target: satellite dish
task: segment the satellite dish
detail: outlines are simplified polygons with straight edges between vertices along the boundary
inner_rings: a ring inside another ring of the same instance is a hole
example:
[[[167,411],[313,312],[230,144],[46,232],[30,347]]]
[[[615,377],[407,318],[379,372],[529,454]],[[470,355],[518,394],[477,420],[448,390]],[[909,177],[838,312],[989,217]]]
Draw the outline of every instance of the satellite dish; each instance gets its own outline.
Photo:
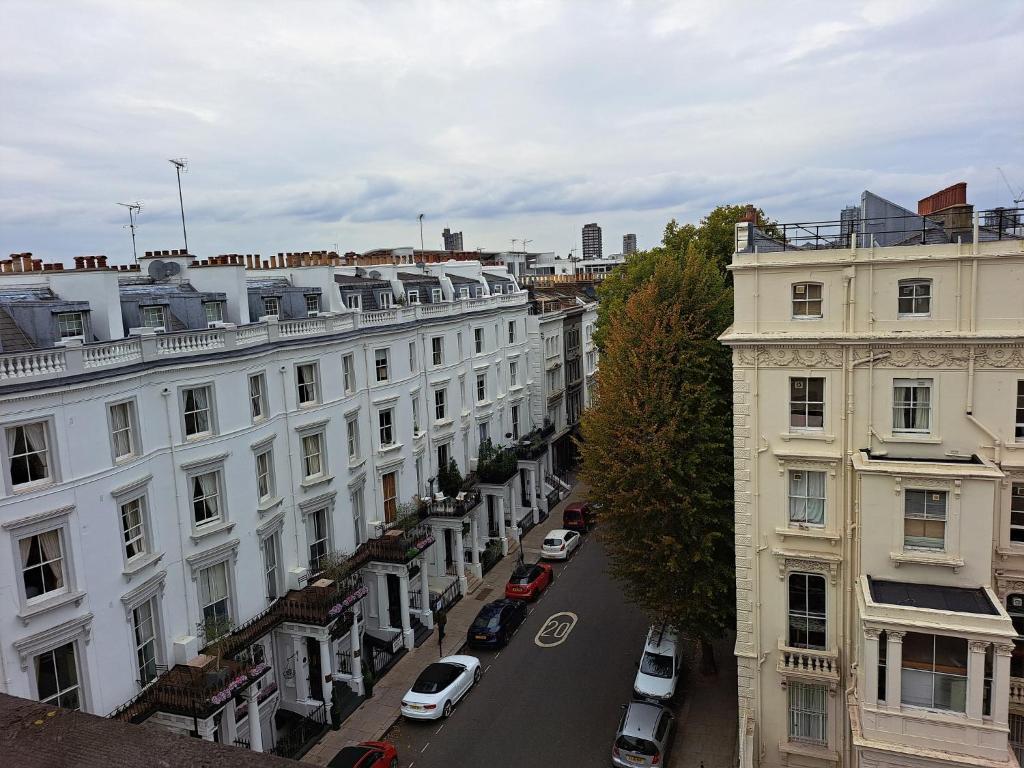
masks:
[[[167,262],[160,260],[154,260],[149,265],[148,270],[148,274],[154,281],[163,281],[180,272],[180,265],[175,262]]]

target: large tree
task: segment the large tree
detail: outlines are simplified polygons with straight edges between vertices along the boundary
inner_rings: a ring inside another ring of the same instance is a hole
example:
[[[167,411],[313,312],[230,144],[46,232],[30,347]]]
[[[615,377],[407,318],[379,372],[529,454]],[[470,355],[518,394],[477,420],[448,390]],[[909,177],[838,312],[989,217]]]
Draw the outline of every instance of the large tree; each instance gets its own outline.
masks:
[[[604,503],[600,533],[609,555],[611,572],[623,585],[629,597],[657,620],[667,621],[700,643],[706,660],[710,660],[710,642],[732,627],[734,614],[733,506],[731,428],[731,370],[729,352],[716,339],[732,319],[732,292],[716,259],[690,241],[682,254],[668,247],[643,254],[633,264],[634,274],[647,273],[645,278],[607,319],[595,405],[582,416],[582,475],[592,488],[593,498]]]

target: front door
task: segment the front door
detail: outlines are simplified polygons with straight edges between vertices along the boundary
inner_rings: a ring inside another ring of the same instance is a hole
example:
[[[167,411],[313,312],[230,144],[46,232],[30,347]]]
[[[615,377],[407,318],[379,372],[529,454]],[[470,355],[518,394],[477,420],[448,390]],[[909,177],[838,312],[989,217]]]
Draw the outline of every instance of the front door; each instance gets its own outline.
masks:
[[[453,555],[454,547],[454,538],[452,530],[446,528],[444,531],[445,567],[446,573],[451,573],[454,561]]]
[[[488,533],[491,538],[497,538],[499,533],[499,526],[496,511],[495,497],[487,493],[488,519]]]
[[[320,646],[319,641],[315,638],[306,636],[306,652],[307,658],[309,698],[323,701],[323,674],[320,662]]]
[[[399,628],[403,627],[402,620],[400,598],[400,589],[399,576],[389,573],[386,577],[388,589],[388,601],[389,625],[394,628]]]

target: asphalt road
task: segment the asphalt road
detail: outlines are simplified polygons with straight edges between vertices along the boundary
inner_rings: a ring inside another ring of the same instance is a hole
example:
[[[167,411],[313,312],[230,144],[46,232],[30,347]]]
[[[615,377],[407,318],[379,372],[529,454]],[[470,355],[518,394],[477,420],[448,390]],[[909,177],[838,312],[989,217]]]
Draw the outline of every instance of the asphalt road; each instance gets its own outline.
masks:
[[[451,768],[455,766],[486,766],[490,768],[531,768],[542,765],[592,767],[609,765],[611,743],[621,715],[621,706],[628,702],[646,631],[644,615],[626,602],[619,588],[606,573],[607,561],[597,539],[591,534],[567,564],[555,563],[556,579],[541,599],[531,604],[529,616],[504,651],[466,651],[479,657],[485,669],[484,678],[460,702],[449,720],[424,723],[401,720],[384,738],[397,745],[403,768]],[[562,611],[577,615],[576,625],[559,639],[564,630],[554,625],[568,621],[565,616],[548,625],[549,619]],[[479,605],[502,596],[495,591],[485,595],[475,594],[468,598]],[[537,635],[547,624],[549,629],[541,635],[538,646]],[[536,555],[528,551],[524,554],[528,561]]]

